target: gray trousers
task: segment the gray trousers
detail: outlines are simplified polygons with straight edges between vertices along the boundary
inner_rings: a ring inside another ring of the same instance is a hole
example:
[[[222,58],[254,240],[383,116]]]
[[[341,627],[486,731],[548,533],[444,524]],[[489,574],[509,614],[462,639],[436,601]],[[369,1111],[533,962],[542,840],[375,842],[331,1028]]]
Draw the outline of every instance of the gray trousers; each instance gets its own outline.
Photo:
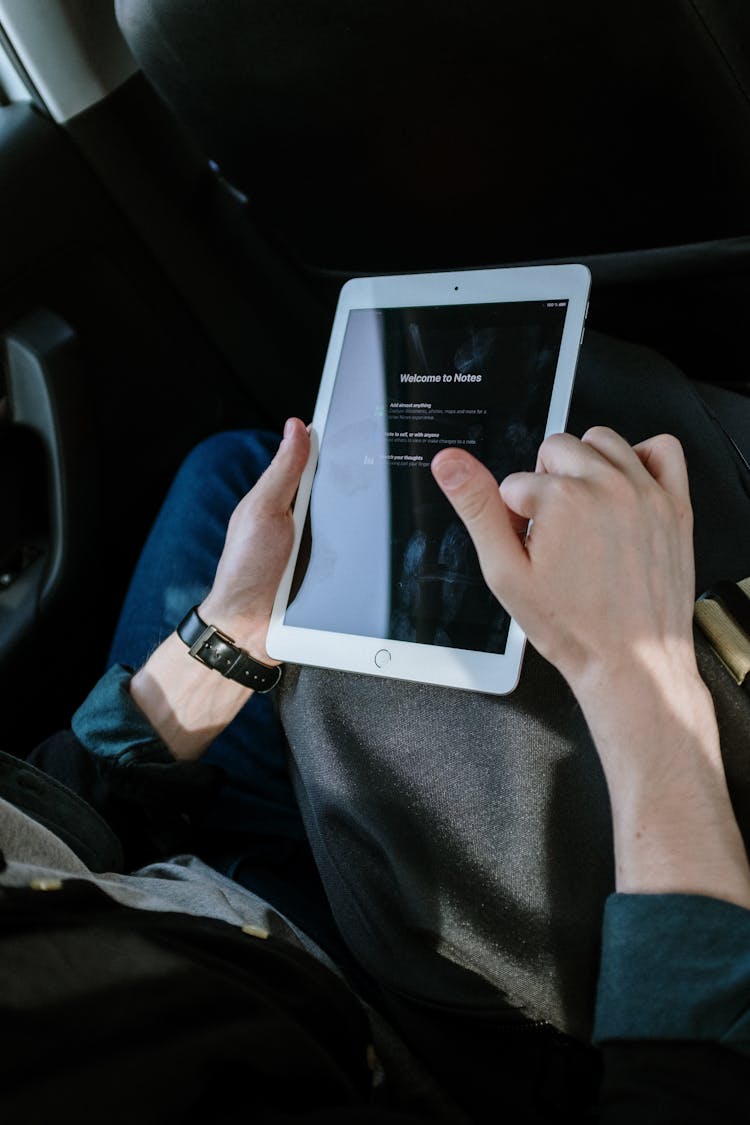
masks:
[[[520,682],[513,695],[500,697],[305,667],[289,667],[280,687],[280,711],[289,746],[296,791],[321,874],[342,934],[360,962],[387,991],[435,1006],[546,1022],[579,1039],[588,1039],[592,1023],[603,903],[614,887],[610,808],[603,774],[580,709],[560,674],[528,646]],[[593,424],[609,424],[633,443],[666,430],[680,437],[686,453],[695,518],[697,592],[719,579],[738,580],[750,575],[750,469],[743,457],[750,459],[750,399],[692,382],[654,352],[589,333],[582,352],[568,430],[579,435]],[[747,843],[750,839],[750,698],[734,684],[701,638],[697,640],[701,670],[715,697],[731,793]]]

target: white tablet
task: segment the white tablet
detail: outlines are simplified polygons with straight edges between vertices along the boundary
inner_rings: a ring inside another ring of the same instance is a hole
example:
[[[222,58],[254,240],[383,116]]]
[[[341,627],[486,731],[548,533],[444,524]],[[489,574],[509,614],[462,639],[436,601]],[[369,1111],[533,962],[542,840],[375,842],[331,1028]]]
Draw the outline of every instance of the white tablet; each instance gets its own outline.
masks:
[[[431,475],[430,461],[441,448],[456,446],[468,450],[489,467],[499,483],[510,472],[533,469],[542,438],[565,427],[588,301],[591,274],[583,265],[562,265],[362,278],[346,282],[340,295],[312,423],[312,451],[295,501],[295,545],[275,601],[267,643],[268,654],[285,661],[498,694],[511,692],[519,679],[525,636],[486,587],[470,537]]]

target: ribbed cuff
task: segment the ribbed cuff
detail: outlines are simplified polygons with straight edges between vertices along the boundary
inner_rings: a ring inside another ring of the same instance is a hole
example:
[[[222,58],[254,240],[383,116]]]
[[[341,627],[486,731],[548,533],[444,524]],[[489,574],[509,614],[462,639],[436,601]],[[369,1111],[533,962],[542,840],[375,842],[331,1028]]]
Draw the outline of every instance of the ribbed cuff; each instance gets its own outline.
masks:
[[[119,765],[129,765],[142,761],[173,762],[173,758],[131,696],[128,688],[134,671],[123,665],[115,664],[102,677],[73,716],[71,726],[76,737],[91,753],[110,760]]]
[[[750,910],[707,896],[675,894],[614,894],[607,900],[604,917],[602,954],[593,1040],[599,1044],[616,1040],[672,1040],[713,1042],[750,1055]]]

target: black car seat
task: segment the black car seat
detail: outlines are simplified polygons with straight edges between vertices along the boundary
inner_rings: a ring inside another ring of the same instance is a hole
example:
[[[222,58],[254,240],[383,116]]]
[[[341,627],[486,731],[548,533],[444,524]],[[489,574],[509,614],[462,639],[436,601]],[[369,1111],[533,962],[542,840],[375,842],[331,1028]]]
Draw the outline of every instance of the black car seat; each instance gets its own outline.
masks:
[[[151,83],[230,181],[250,199],[255,219],[270,228],[297,260],[312,266],[352,273],[472,266],[689,244],[744,234],[750,229],[750,8],[744,0],[637,0],[617,5],[594,0],[522,0],[410,0],[295,0],[116,0],[117,17],[131,49]]]
[[[593,276],[590,328],[657,350],[696,380],[750,393],[743,325],[750,296],[750,7],[745,0],[634,0],[623,6],[592,0],[463,0],[378,0],[114,0],[119,24],[145,77],[232,194],[231,206],[195,217],[240,265],[240,284],[251,283],[253,308],[262,308],[264,352],[286,386],[285,400],[311,410],[338,289],[352,275],[566,260],[585,261]]]

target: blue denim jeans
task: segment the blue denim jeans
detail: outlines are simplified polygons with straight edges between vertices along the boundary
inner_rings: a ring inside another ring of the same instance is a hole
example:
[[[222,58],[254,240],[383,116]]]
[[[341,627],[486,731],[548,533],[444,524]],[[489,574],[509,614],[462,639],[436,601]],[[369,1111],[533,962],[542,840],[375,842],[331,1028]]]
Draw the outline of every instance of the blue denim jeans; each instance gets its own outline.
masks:
[[[265,897],[334,954],[337,940],[328,906],[307,841],[286,767],[284,738],[271,695],[253,695],[239,714],[209,748],[204,759],[220,766],[225,776],[218,798],[200,826],[200,857],[225,874]],[[136,670],[172,631],[190,608],[200,602],[210,588],[232,510],[267,467],[280,441],[280,435],[262,431],[230,431],[209,437],[195,447],[184,461],[168,493],[145,544],[129,586],[109,654],[108,667],[118,662]]]

